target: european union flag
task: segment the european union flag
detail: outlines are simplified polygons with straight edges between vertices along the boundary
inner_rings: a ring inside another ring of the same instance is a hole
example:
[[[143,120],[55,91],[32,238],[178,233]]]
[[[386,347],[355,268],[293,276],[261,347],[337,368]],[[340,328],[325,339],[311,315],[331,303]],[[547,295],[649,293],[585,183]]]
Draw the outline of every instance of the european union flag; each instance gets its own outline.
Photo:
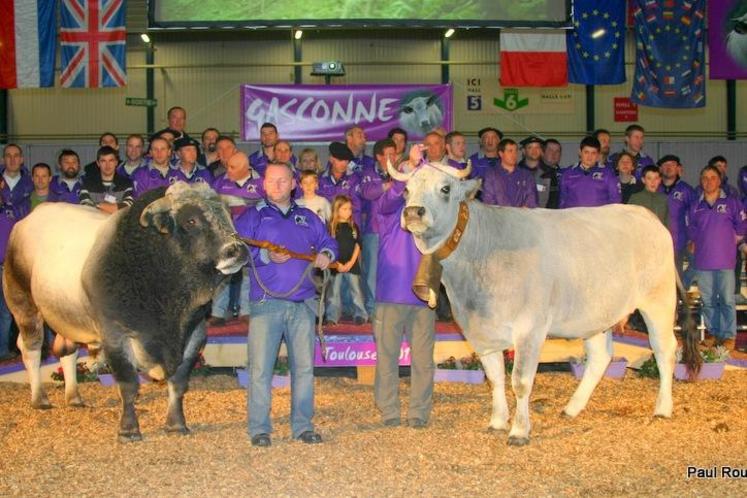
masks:
[[[625,82],[624,59],[625,19],[625,0],[576,0],[574,4],[573,20],[574,28],[565,35],[568,53],[568,78],[570,83],[587,84],[617,84]]]
[[[636,47],[636,65],[631,100],[639,104],[654,107],[679,108],[692,108],[705,106],[704,57],[704,22],[705,0],[665,0],[661,1],[641,0],[634,0],[633,12],[635,23]]]

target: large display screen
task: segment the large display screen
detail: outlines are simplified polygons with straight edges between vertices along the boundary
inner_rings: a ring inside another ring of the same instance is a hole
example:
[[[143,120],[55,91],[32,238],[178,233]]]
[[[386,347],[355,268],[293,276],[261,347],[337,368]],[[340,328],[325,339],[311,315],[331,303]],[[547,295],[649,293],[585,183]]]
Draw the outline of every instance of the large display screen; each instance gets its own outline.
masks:
[[[555,27],[567,26],[570,21],[571,0],[321,0],[149,0],[149,18],[151,27],[252,26],[284,27],[301,26],[341,27],[348,26],[420,26],[427,27],[450,26],[475,27],[513,27],[517,26],[538,27],[544,26]]]

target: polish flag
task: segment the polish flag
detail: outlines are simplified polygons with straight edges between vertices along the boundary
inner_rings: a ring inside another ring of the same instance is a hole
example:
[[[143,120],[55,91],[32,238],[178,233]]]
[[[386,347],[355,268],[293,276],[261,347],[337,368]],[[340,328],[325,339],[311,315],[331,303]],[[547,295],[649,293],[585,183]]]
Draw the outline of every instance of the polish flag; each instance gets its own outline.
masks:
[[[7,89],[29,87],[48,87],[54,85],[54,68],[56,44],[56,0],[0,0],[0,88]]]
[[[563,30],[531,30],[513,31],[501,30],[500,35],[500,86],[537,87],[552,87],[567,86],[568,82],[567,66],[568,62],[566,47],[566,36]]]

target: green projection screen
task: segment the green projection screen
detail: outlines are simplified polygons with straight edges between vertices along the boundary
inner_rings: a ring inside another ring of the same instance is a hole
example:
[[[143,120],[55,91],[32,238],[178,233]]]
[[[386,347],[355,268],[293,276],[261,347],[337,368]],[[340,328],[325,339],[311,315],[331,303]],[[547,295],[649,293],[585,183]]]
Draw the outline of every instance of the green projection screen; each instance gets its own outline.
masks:
[[[465,27],[509,27],[516,26],[539,27],[559,27],[568,26],[570,22],[571,0],[220,0],[150,0],[149,5],[149,19],[151,27],[218,27],[223,26],[278,27],[309,26],[332,27],[359,26],[384,27],[438,27],[442,26]]]

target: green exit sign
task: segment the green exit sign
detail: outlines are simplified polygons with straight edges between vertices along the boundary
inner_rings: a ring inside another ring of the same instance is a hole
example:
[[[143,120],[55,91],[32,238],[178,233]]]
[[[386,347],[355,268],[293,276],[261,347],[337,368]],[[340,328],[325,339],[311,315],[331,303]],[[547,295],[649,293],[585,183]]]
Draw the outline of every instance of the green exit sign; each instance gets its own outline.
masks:
[[[157,99],[138,98],[130,97],[126,97],[126,106],[131,106],[154,107],[157,106]]]

